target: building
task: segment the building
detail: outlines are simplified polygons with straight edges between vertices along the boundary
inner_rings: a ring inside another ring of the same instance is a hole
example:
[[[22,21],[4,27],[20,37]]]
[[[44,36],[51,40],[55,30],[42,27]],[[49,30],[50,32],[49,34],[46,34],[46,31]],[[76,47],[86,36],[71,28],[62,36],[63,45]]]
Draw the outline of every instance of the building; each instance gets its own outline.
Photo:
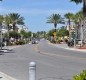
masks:
[[[26,26],[22,25],[16,25],[18,29],[18,33],[20,33],[22,29],[26,31],[27,32],[28,32],[28,28]]]

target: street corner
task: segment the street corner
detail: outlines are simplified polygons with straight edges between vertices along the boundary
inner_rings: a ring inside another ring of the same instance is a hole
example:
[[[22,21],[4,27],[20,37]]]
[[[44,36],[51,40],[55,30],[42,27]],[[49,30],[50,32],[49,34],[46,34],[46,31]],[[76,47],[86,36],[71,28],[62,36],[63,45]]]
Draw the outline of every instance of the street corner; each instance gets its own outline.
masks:
[[[18,80],[4,73],[0,72],[0,80]]]

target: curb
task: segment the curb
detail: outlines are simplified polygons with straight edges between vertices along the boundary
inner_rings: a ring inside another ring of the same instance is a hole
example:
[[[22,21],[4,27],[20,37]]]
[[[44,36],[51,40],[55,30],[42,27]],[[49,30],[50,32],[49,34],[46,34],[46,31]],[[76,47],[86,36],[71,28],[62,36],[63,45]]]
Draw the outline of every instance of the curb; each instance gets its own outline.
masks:
[[[59,48],[65,49],[68,50],[77,51],[86,52],[86,50],[83,50],[71,48],[67,47],[68,48],[61,47],[51,43],[48,41],[48,44],[55,46]]]
[[[9,76],[8,75],[1,72],[0,73],[0,80],[18,80],[14,78]]]
[[[86,52],[86,50],[83,50],[71,48],[66,48],[64,49],[76,51]]]

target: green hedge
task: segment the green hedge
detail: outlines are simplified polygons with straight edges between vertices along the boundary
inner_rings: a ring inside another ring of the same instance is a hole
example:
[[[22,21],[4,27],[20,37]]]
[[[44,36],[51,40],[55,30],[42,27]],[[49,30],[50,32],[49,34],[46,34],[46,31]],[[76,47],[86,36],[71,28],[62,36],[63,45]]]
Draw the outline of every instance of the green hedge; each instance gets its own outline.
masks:
[[[17,45],[21,45],[25,44],[25,41],[23,40],[21,40],[14,43]]]

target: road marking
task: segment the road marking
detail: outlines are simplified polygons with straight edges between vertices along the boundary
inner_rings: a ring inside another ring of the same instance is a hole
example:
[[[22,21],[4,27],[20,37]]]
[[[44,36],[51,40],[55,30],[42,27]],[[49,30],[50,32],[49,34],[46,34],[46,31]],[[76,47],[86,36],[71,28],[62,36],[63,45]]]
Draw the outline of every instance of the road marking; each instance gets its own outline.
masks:
[[[35,51],[37,52],[41,52],[40,51],[38,48],[38,44],[34,45],[36,46],[33,46]]]
[[[50,53],[42,52],[40,52],[40,54],[49,55],[47,56],[52,56],[57,57],[55,56],[60,57],[69,58],[73,59],[77,59],[86,60],[86,58],[74,57],[62,55]]]
[[[58,56],[56,57],[61,57],[74,59],[85,60],[86,60],[86,58],[74,57],[69,56],[65,55],[67,56],[63,55],[56,54],[44,52],[39,50],[38,45],[36,45],[35,47],[34,45],[34,50],[39,53],[42,54],[55,57]]]

